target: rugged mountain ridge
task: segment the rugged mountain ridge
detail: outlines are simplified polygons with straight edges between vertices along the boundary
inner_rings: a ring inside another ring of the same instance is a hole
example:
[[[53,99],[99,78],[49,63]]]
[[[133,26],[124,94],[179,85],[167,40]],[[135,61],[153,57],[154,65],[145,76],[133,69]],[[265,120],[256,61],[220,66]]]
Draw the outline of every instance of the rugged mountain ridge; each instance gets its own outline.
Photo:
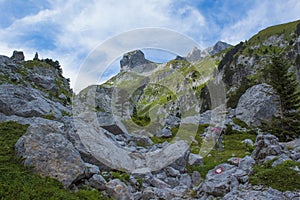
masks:
[[[138,50],[126,53],[121,61],[121,73],[99,86],[89,86],[73,98],[73,110],[71,110],[71,101],[72,93],[68,81],[62,75],[59,63],[50,59],[25,61],[23,53],[15,51],[12,57],[0,56],[1,75],[0,80],[1,121],[16,121],[23,124],[31,124],[26,133],[18,141],[15,146],[17,154],[23,158],[25,166],[34,166],[37,173],[57,179],[65,186],[75,190],[83,186],[90,186],[116,199],[212,199],[219,198],[228,199],[237,198],[294,199],[299,197],[298,192],[283,192],[264,186],[260,187],[252,184],[253,175],[261,164],[283,167],[286,161],[291,161],[285,171],[293,171],[296,178],[299,174],[298,163],[300,162],[299,139],[289,143],[280,143],[274,135],[260,133],[256,136],[250,133],[260,121],[267,121],[276,113],[278,97],[259,73],[269,61],[270,52],[284,52],[285,56],[296,63],[291,69],[298,73],[299,39],[300,21],[269,28],[259,33],[247,42],[229,48],[225,43],[219,42],[212,48],[206,49],[210,54],[202,57],[203,53],[195,49],[185,58],[179,57],[166,63],[159,64],[146,60],[143,53]],[[209,146],[213,126],[227,126],[225,137],[231,138],[225,146],[224,153],[213,150],[214,144]],[[224,91],[216,89],[221,79],[225,84]],[[216,155],[227,159],[221,163],[213,161]],[[224,92],[224,100],[219,96],[215,96],[211,92],[219,94]],[[238,146],[243,150],[230,149],[230,146]],[[221,125],[216,116],[223,116]],[[214,101],[215,97],[219,97],[221,101]],[[229,108],[224,110],[225,102]],[[235,157],[231,154],[238,152]]]

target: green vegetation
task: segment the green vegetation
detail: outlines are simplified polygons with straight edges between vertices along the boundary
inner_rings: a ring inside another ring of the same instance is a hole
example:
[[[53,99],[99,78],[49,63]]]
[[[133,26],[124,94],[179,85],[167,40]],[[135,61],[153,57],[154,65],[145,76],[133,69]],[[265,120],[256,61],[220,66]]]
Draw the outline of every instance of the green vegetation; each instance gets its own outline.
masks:
[[[31,168],[27,168],[22,165],[22,161],[15,155],[14,146],[20,136],[21,136],[26,132],[28,125],[22,125],[15,122],[4,122],[0,124],[0,198],[4,200],[20,199],[24,200],[43,199],[47,200],[50,199],[83,200],[81,199],[92,200],[102,200],[107,199],[100,193],[96,190],[80,190],[76,193],[72,192],[68,189],[64,189],[61,183],[54,179],[47,177],[42,177],[38,175],[33,173]]]
[[[204,165],[196,166],[188,166],[187,168],[189,172],[198,171],[199,171],[202,177],[205,177],[208,171],[212,169],[216,166],[227,161],[229,158],[234,157],[239,157],[241,158],[249,154],[253,151],[253,147],[250,147],[243,143],[242,142],[243,140],[248,139],[255,140],[256,136],[255,134],[247,133],[237,133],[229,135],[228,136],[225,132],[225,135],[223,135],[223,144],[224,148],[223,151],[216,150],[212,150],[209,155],[208,155],[203,159]]]
[[[254,168],[254,173],[249,179],[250,183],[254,185],[261,185],[261,184],[266,186],[271,187],[280,191],[290,191],[299,190],[300,188],[300,173],[292,169],[297,166],[300,167],[300,163],[293,161],[286,161],[274,167],[272,167],[273,160],[272,160],[260,165],[256,165]]]
[[[273,56],[272,62],[266,69],[265,73],[270,85],[272,86],[280,98],[280,116],[274,116],[272,120],[269,124],[264,124],[264,129],[271,132],[275,135],[282,141],[286,141],[300,136],[300,115],[299,111],[300,107],[300,93],[298,84],[296,81],[295,73],[289,72],[291,65],[288,61],[283,58],[283,54],[278,56]]]
[[[124,172],[117,171],[114,171],[110,172],[110,173],[113,179],[120,179],[122,182],[127,183],[129,182],[130,175]]]
[[[237,118],[233,118],[233,122],[237,125],[243,128],[249,129],[248,125],[243,121],[241,119]]]
[[[233,108],[237,108],[236,107],[240,98],[245,92],[246,90],[252,86],[253,86],[253,83],[250,82],[248,78],[243,78],[245,79],[242,79],[240,86],[234,91],[229,94],[228,97],[227,103],[227,107]]]
[[[284,34],[284,39],[289,41],[294,34],[297,26],[300,22],[300,20],[296,21],[279,25],[269,27],[261,31],[252,37],[248,42],[249,45],[259,44],[262,40],[263,41],[272,36],[278,36]]]

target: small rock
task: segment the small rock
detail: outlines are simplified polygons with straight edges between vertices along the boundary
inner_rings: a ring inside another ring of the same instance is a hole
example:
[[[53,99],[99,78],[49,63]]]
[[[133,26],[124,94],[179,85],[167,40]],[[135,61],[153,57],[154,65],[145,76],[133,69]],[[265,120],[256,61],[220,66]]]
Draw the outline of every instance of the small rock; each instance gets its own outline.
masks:
[[[188,188],[190,188],[192,184],[192,182],[191,177],[187,174],[182,174],[179,181],[181,186],[182,185],[183,185],[187,187]]]
[[[170,129],[168,128],[163,128],[163,129],[155,135],[158,137],[163,138],[167,138],[172,137],[172,133]]]
[[[291,160],[289,157],[284,154],[283,154],[279,156],[278,159],[273,162],[272,167],[274,167],[282,163],[283,162],[288,161],[286,160]]]
[[[248,146],[254,146],[254,144],[252,140],[250,139],[246,139],[241,142],[245,144]]]
[[[88,180],[88,185],[92,186],[94,188],[102,191],[105,190],[106,186],[105,186],[107,182],[106,181],[101,175],[95,174]]]
[[[201,181],[202,183],[202,178],[200,173],[198,171],[194,171],[192,174],[191,178],[192,182],[192,184],[194,187],[200,185]]]
[[[230,164],[233,165],[238,166],[240,162],[240,158],[236,157],[231,157],[233,158],[230,158],[226,161]]]
[[[188,163],[190,164],[188,165],[194,166],[203,165],[203,159],[200,155],[196,154],[194,154],[190,153]]]
[[[133,198],[130,194],[127,187],[123,182],[118,179],[114,179],[110,181],[105,185],[106,191],[108,194],[108,195],[117,200],[133,200]]]
[[[180,175],[180,172],[177,170],[171,167],[168,167],[164,170],[166,170],[167,175],[172,177],[176,177]]]
[[[85,163],[86,169],[87,169],[86,171],[86,175],[89,177],[95,174],[101,173],[100,172],[99,167],[95,165],[89,163]]]

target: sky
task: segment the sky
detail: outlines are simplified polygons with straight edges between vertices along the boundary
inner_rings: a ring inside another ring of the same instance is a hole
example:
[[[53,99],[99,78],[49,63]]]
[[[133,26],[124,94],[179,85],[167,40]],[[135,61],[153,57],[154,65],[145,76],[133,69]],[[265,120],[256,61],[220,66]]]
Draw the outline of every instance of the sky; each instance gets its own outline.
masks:
[[[249,38],[260,30],[269,26],[300,19],[300,0],[187,0],[113,0],[109,1],[103,0],[88,0],[84,1],[76,0],[0,0],[0,55],[12,56],[13,50],[20,50],[24,52],[26,59],[32,59],[37,51],[40,58],[51,58],[60,62],[62,67],[64,76],[71,79],[71,87],[75,83],[81,66],[87,57],[104,42],[121,34],[133,30],[147,28],[161,28],[175,31],[192,39],[202,48],[210,46],[220,40],[234,45]],[[148,59],[159,62],[163,62],[176,56],[170,52],[160,53],[154,50],[145,49],[145,54]],[[119,70],[119,59],[123,54],[119,54],[111,63],[111,67],[102,78],[104,80],[111,76]]]

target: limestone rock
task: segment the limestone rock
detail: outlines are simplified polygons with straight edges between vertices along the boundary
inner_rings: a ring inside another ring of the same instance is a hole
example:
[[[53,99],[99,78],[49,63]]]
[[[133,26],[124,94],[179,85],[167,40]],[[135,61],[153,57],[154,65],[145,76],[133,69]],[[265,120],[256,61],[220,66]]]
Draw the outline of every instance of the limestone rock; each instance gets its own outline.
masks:
[[[0,112],[6,115],[15,115],[23,117],[41,117],[50,115],[56,118],[62,117],[62,111],[69,112],[71,111],[65,107],[58,102],[54,102],[44,97],[41,92],[33,88],[27,87],[20,85],[4,84],[0,86]]]
[[[236,110],[236,117],[240,119],[249,125],[259,126],[262,123],[259,121],[266,121],[271,120],[273,116],[278,114],[279,106],[279,97],[275,93],[272,87],[264,83],[262,84],[256,85],[250,88],[243,94],[239,100]]]
[[[200,155],[196,154],[190,153],[188,163],[190,164],[188,165],[194,166],[203,165],[203,159]]]
[[[86,171],[86,167],[80,156],[79,152],[75,149],[71,142],[68,141],[62,134],[61,128],[54,123],[50,123],[46,124],[42,124],[34,126],[30,126],[27,131],[18,141],[15,146],[16,151],[17,155],[23,158],[25,166],[34,166],[34,170],[40,174],[44,176],[49,176],[54,178],[62,182],[65,187],[69,186],[75,181],[83,177]]]
[[[23,52],[21,51],[16,51],[16,49],[13,53],[12,57],[11,58],[12,60],[17,61],[24,61],[25,58]]]
[[[279,144],[278,142],[278,138],[273,135],[269,134],[261,134],[257,136],[255,144],[254,143],[255,148],[251,156],[257,163],[261,163],[264,162],[267,156],[277,156],[281,154],[282,152],[282,148]]]
[[[254,165],[255,165],[255,161],[252,157],[248,156],[246,156],[240,160],[238,167],[243,170],[249,175],[252,174]]]
[[[129,52],[123,55],[123,57],[120,62],[121,67],[121,71],[126,71],[133,70],[136,72],[145,72],[153,70],[155,67],[156,69],[156,64],[146,59],[143,52],[139,50],[134,50],[136,51]]]
[[[105,186],[107,182],[106,181],[102,176],[98,174],[94,174],[88,181],[88,185],[89,185],[98,190],[102,190],[101,191],[105,190],[106,186]]]
[[[106,189],[106,192],[112,197],[117,200],[133,200],[133,198],[129,191],[127,187],[123,182],[118,179],[114,179],[110,181],[105,185]]]
[[[222,164],[218,166],[217,166],[212,170],[210,170],[206,176],[205,182],[204,183],[201,190],[210,195],[219,196],[225,195],[227,193],[232,189],[230,188],[235,188],[237,183],[242,181],[245,176],[247,175],[245,171],[240,169],[237,167],[232,165],[226,164]]]

